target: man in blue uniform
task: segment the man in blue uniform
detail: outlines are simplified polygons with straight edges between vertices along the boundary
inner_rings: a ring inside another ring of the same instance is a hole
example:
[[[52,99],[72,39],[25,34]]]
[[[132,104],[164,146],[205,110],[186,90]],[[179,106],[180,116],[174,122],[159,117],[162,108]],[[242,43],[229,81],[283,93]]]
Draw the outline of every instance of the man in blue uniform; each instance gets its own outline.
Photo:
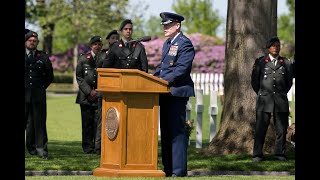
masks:
[[[159,99],[160,107],[160,118],[161,140],[162,162],[164,167],[164,171],[167,177],[172,176],[178,176],[182,177],[187,175],[187,138],[185,125],[186,117],[186,106],[187,102],[191,96],[195,96],[194,89],[194,84],[190,75],[195,52],[192,42],[181,32],[181,23],[184,19],[184,17],[180,15],[168,12],[163,12],[159,14],[162,19],[162,23],[164,30],[164,35],[169,38],[164,43],[162,51],[162,56],[160,65],[156,69],[154,75],[168,82],[172,93],[166,94],[161,94]]]
[[[101,146],[101,118],[99,118],[98,100],[97,81],[97,73],[96,69],[98,66],[98,64],[102,64],[101,61],[102,38],[99,36],[93,36],[89,42],[91,51],[80,55],[76,69],[76,77],[79,88],[78,95],[77,93],[76,103],[80,104],[82,125],[82,144],[83,152],[87,154],[91,154],[93,153],[100,154]]]
[[[267,41],[266,48],[268,48],[269,53],[256,59],[253,68],[251,78],[251,84],[253,89],[257,95],[256,110],[256,121],[253,152],[253,161],[258,162],[264,160],[263,151],[263,147],[267,130],[270,122],[271,116],[272,115],[274,121],[276,132],[275,155],[276,158],[281,161],[286,161],[285,150],[286,137],[288,125],[289,107],[289,103],[287,98],[287,94],[292,85],[293,81],[292,63],[286,58],[279,55],[280,49],[280,41],[278,37],[272,37]]]
[[[53,70],[51,60],[50,62],[49,57],[44,51],[37,50],[37,46],[39,42],[37,33],[31,30],[25,29],[25,46],[26,50],[25,57],[25,112],[26,134],[26,145],[28,152],[32,155],[36,155],[46,160],[48,159],[48,146],[47,148],[48,141],[46,125],[47,110],[46,109],[46,91],[47,87],[51,84],[54,78]]]

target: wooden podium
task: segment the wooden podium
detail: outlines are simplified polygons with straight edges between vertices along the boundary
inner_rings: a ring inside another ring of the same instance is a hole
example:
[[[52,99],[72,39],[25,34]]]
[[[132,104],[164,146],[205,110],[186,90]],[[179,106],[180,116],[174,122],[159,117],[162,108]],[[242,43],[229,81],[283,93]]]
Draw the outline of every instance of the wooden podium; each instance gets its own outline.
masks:
[[[124,69],[98,68],[98,91],[103,92],[102,109],[101,151],[100,166],[93,171],[93,176],[118,177],[165,177],[165,173],[161,170],[157,170],[158,162],[158,124],[159,102],[159,93],[169,93],[168,83],[165,81],[137,69]]]

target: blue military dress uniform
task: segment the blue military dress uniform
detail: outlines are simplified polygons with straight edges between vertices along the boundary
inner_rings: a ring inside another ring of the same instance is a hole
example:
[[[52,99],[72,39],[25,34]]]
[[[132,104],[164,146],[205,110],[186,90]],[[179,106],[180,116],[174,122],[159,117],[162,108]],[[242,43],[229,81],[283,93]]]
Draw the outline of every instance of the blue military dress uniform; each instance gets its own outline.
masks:
[[[160,118],[162,162],[164,166],[164,171],[167,176],[187,176],[187,137],[185,128],[186,112],[186,105],[190,96],[195,96],[194,89],[194,84],[190,75],[192,67],[192,64],[195,54],[194,48],[191,41],[181,32],[173,41],[172,43],[170,39],[164,42],[162,53],[161,63],[155,71],[154,75],[164,80],[168,81],[171,93],[167,94],[161,94],[159,99],[160,103]]]

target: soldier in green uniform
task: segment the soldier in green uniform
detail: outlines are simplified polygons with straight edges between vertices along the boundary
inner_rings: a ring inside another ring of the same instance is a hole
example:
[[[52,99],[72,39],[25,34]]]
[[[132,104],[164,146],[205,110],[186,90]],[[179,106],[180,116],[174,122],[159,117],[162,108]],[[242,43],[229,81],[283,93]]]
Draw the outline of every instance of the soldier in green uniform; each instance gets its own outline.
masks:
[[[107,68],[131,69],[138,69],[143,71],[148,72],[148,63],[146,54],[145,49],[142,43],[141,42],[137,42],[129,43],[132,39],[133,29],[133,24],[131,20],[129,19],[125,19],[121,24],[119,29],[121,32],[121,38],[119,41],[115,42],[108,52],[106,57],[103,61],[103,63],[102,67]]]
[[[87,154],[95,153],[100,154],[101,142],[101,124],[101,118],[99,118],[98,100],[97,81],[97,73],[96,69],[100,63],[101,59],[102,40],[100,36],[93,36],[89,42],[91,50],[84,54],[80,54],[76,69],[76,76],[77,82],[79,86],[79,90],[76,99],[76,103],[80,105],[82,125],[82,144],[83,152]]]
[[[100,92],[99,91],[97,96],[98,100],[98,113],[96,117],[94,118],[98,119],[95,121],[99,122],[97,125],[96,141],[95,150],[96,154],[100,155],[101,153],[101,130],[102,106],[102,93]],[[108,46],[107,48],[101,50],[101,60],[97,66],[97,68],[101,68],[102,66],[103,59],[105,59],[108,52],[111,47],[115,42],[119,40],[119,35],[117,30],[111,30],[113,31],[109,32],[106,38],[106,39]]]
[[[263,151],[263,147],[267,130],[272,116],[274,121],[276,131],[275,154],[276,158],[281,161],[286,161],[285,150],[286,137],[288,125],[289,109],[289,104],[287,94],[292,85],[293,81],[292,63],[286,58],[279,55],[280,51],[280,41],[278,37],[273,37],[267,41],[266,48],[268,49],[269,53],[256,59],[253,68],[251,78],[251,84],[253,89],[257,95],[256,110],[256,121],[254,138],[253,161],[258,162],[264,160]]]
[[[42,158],[48,160],[48,146],[47,148],[48,141],[46,123],[47,112],[46,108],[46,91],[47,87],[51,84],[54,78],[53,69],[51,61],[50,62],[49,57],[44,51],[37,50],[37,46],[39,42],[37,33],[33,31],[26,29],[25,40],[25,83],[25,112],[26,134],[26,145],[28,152],[32,155],[37,155]]]
[[[104,49],[100,50],[102,51],[102,59],[105,59],[108,52],[112,45],[114,45],[115,42],[119,41],[120,36],[117,30],[113,30],[111,31],[110,31],[106,37],[106,39],[108,47]]]

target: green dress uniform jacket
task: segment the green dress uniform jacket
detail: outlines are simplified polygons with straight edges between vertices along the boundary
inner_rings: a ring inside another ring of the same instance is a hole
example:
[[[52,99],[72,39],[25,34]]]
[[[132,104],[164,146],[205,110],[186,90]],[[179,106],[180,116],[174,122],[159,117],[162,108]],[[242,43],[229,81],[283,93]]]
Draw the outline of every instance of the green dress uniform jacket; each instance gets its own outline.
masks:
[[[49,57],[45,52],[38,50],[36,50],[33,58],[28,58],[28,54],[25,54],[25,102],[29,102],[33,101],[46,103],[46,89],[52,82],[54,78],[52,64],[50,60],[49,61]]]
[[[86,98],[90,95],[91,90],[97,88],[97,72],[96,70],[101,62],[101,55],[100,53],[96,55],[96,61],[92,56],[90,51],[88,52],[80,55],[76,69],[76,76],[77,82],[79,86],[79,90],[77,95],[76,102],[77,104],[90,105],[97,105],[97,98],[96,101],[90,101]]]
[[[256,111],[271,112],[275,109],[275,112],[289,112],[289,105],[288,101],[287,94],[290,89],[292,85],[293,81],[292,63],[286,58],[279,56],[276,66],[272,63],[267,53],[266,55],[260,57],[256,59],[253,69],[251,79],[251,83],[252,87],[257,94],[257,98]]]
[[[146,54],[145,49],[142,43],[138,42],[139,43],[132,43],[129,47],[125,47],[125,43],[121,40],[119,41],[114,43],[108,52],[106,58],[104,59],[102,67],[104,68],[108,68],[129,69],[138,69],[143,71],[148,72],[148,63]]]

